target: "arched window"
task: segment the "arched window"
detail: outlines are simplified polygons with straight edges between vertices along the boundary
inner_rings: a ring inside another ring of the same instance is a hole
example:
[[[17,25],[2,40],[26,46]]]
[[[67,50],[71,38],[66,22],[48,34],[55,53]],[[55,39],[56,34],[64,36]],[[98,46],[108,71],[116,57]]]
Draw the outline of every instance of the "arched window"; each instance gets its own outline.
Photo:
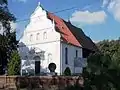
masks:
[[[30,37],[30,41],[32,41],[33,35],[31,33]]]
[[[65,51],[65,64],[68,64],[68,48],[66,46]]]
[[[47,39],[47,33],[45,31],[43,34],[43,39]]]
[[[52,61],[52,54],[50,52],[48,55],[48,61]]]
[[[76,57],[78,57],[78,50],[76,50]]]
[[[36,61],[40,61],[40,57],[39,56],[35,56],[33,59]]]
[[[41,39],[38,37],[40,37],[40,33],[37,33],[36,37],[36,41],[37,40]]]

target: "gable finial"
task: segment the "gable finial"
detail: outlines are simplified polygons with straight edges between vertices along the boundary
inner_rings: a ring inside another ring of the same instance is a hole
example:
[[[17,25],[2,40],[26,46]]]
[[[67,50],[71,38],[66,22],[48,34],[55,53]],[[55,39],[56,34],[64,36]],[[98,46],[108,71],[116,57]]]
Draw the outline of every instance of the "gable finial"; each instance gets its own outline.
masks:
[[[38,3],[38,6],[40,6],[40,0]]]

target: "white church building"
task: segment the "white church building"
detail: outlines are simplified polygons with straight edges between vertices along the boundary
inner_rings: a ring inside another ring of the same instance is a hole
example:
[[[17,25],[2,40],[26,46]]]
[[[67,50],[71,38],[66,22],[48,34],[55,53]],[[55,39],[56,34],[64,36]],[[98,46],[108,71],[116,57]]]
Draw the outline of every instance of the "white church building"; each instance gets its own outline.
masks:
[[[37,7],[30,17],[30,21],[28,25],[26,27],[23,33],[23,35],[19,42],[19,50],[21,58],[21,75],[27,73],[35,75],[39,74],[44,75],[50,72],[48,68],[48,66],[50,63],[54,63],[56,66],[55,72],[59,75],[62,75],[67,67],[69,67],[71,71],[72,74],[78,73],[82,73],[82,69],[86,66],[86,59],[89,54],[90,53],[95,51],[96,49],[95,45],[94,44],[90,38],[85,35],[81,29],[74,26],[69,22],[65,21],[59,17],[43,9],[39,3]]]

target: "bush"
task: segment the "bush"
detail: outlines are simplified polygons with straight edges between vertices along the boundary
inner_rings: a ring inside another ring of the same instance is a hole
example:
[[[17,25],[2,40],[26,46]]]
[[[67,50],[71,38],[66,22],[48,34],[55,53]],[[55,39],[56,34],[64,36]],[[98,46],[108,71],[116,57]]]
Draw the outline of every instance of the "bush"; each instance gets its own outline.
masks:
[[[69,67],[67,67],[64,72],[65,77],[66,76],[70,76],[71,75],[71,71]]]
[[[55,72],[56,66],[56,64],[54,63],[50,63],[48,67],[50,71],[51,72]]]
[[[13,51],[11,55],[10,60],[8,63],[8,75],[19,75],[20,73],[20,57],[18,53],[18,51]]]

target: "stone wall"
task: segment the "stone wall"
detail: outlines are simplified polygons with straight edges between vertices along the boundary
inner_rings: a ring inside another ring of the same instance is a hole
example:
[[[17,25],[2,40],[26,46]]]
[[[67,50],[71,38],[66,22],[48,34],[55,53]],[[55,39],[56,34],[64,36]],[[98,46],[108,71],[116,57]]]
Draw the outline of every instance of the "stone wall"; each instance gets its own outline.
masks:
[[[27,77],[19,76],[0,76],[0,90],[10,89],[13,90],[67,90],[67,88],[73,87],[78,86],[76,87],[81,87],[82,89],[84,81],[82,77],[76,76],[57,76],[53,77],[49,76],[31,76]]]

